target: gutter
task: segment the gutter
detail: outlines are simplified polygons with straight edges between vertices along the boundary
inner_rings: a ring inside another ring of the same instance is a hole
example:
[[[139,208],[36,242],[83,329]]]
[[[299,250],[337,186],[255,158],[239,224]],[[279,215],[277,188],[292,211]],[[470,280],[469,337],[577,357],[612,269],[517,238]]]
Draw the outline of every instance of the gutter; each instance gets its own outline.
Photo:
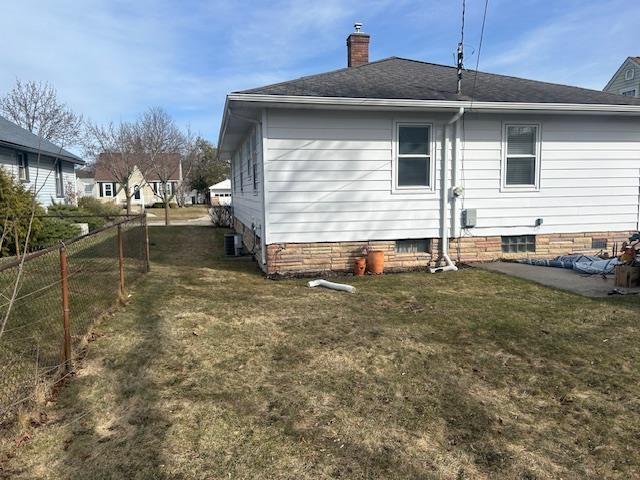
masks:
[[[464,108],[468,109],[494,111],[528,111],[620,114],[640,115],[640,104],[633,105],[554,103],[504,102],[484,102],[467,100],[463,101],[441,100],[387,99],[365,98],[335,97],[297,96],[250,94],[240,94],[236,93],[227,95],[227,102],[252,102],[269,104],[330,106],[337,107],[392,107],[440,109]]]
[[[441,170],[441,200],[440,223],[441,236],[440,243],[442,254],[442,258],[445,262],[445,266],[433,268],[429,269],[431,273],[438,273],[450,271],[458,271],[457,267],[448,255],[449,239],[449,197],[450,191],[447,180],[449,165],[449,150],[448,145],[450,125],[456,124],[465,112],[464,107],[460,107],[458,111],[453,116],[444,126],[443,133],[443,144],[442,146],[443,158]],[[457,143],[454,138],[452,144],[452,156],[457,159]]]

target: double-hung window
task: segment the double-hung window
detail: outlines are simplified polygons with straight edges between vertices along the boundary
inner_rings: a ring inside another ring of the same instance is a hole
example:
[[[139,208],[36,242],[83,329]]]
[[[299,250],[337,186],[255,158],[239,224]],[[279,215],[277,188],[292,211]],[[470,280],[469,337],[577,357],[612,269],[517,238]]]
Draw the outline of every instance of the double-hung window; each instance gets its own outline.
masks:
[[[432,151],[431,144],[432,129],[430,124],[397,124],[397,137],[395,167],[396,189],[430,189],[432,185]]]
[[[111,183],[103,183],[102,186],[102,196],[105,197],[113,197],[113,184]]]
[[[26,153],[22,152],[17,152],[16,155],[17,159],[18,173],[18,177],[19,181],[24,182],[29,182],[29,177],[28,158]]]
[[[503,184],[505,188],[515,188],[536,189],[538,186],[538,175],[540,156],[539,125],[505,125],[505,150],[503,170]]]
[[[62,162],[58,160],[55,164],[55,177],[56,195],[59,199],[64,197],[64,188],[63,179]]]

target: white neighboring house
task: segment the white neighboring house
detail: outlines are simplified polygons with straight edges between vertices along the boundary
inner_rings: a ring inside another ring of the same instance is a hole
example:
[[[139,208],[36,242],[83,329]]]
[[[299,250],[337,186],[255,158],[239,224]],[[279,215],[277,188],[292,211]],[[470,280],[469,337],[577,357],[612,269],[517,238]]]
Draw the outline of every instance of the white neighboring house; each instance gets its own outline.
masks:
[[[95,170],[92,166],[92,168],[81,168],[76,170],[76,190],[78,197],[83,197],[88,196],[96,198],[98,197],[98,191],[97,184],[95,178]]]
[[[368,35],[357,31],[348,37],[348,68],[227,95],[218,145],[220,154],[231,161],[234,227],[248,243],[257,238],[256,258],[268,275],[352,269],[353,261],[367,247],[385,251],[386,269],[420,268],[449,256],[462,261],[484,261],[502,257],[551,256],[573,252],[597,252],[623,240],[640,225],[640,100],[593,90],[467,70],[463,72],[461,93],[456,93],[457,71],[452,67],[394,57],[368,63]]]
[[[231,205],[232,201],[231,192],[231,179],[226,179],[209,187],[210,197],[212,205]]]
[[[10,121],[0,116],[0,166],[6,170],[18,180],[24,184],[25,188],[36,194],[38,201],[45,207],[50,206],[54,201],[58,203],[65,202],[65,195],[76,193],[68,190],[73,190],[76,185],[75,166],[86,164],[81,158],[32,133]]]
[[[608,83],[603,90],[606,92],[618,94],[631,97],[640,97],[640,57],[628,57],[622,64]]]

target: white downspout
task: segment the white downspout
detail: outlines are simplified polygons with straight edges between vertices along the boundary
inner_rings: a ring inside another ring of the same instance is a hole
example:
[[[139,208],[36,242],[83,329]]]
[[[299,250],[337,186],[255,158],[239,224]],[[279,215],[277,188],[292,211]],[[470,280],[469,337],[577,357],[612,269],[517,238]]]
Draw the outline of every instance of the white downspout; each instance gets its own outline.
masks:
[[[437,273],[449,271],[457,271],[458,269],[448,255],[449,223],[448,215],[449,211],[449,191],[447,178],[449,167],[449,147],[448,142],[449,136],[448,134],[450,126],[456,122],[464,113],[464,107],[460,107],[457,113],[444,125],[443,134],[443,143],[442,147],[443,153],[443,157],[441,173],[441,209],[440,216],[442,257],[446,266],[429,269],[431,273]],[[452,146],[453,150],[457,148],[457,142],[453,141]]]

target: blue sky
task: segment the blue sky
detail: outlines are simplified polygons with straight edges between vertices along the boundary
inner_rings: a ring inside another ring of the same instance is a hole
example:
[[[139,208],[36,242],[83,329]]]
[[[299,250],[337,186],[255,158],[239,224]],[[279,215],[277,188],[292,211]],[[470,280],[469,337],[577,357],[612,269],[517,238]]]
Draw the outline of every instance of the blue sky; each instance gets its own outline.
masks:
[[[150,105],[164,106],[182,125],[190,124],[193,130],[216,142],[225,93],[347,66],[345,40],[355,20],[364,23],[364,30],[372,35],[370,58],[374,60],[394,55],[451,65],[460,33],[461,1],[433,0],[268,1],[60,0],[4,0],[2,8],[0,93],[6,92],[17,79],[50,81],[58,90],[61,98],[75,110],[98,122],[133,118]],[[640,54],[640,2],[628,0],[490,0],[480,70],[601,89],[627,56]],[[466,66],[475,66],[484,0],[467,0]]]

